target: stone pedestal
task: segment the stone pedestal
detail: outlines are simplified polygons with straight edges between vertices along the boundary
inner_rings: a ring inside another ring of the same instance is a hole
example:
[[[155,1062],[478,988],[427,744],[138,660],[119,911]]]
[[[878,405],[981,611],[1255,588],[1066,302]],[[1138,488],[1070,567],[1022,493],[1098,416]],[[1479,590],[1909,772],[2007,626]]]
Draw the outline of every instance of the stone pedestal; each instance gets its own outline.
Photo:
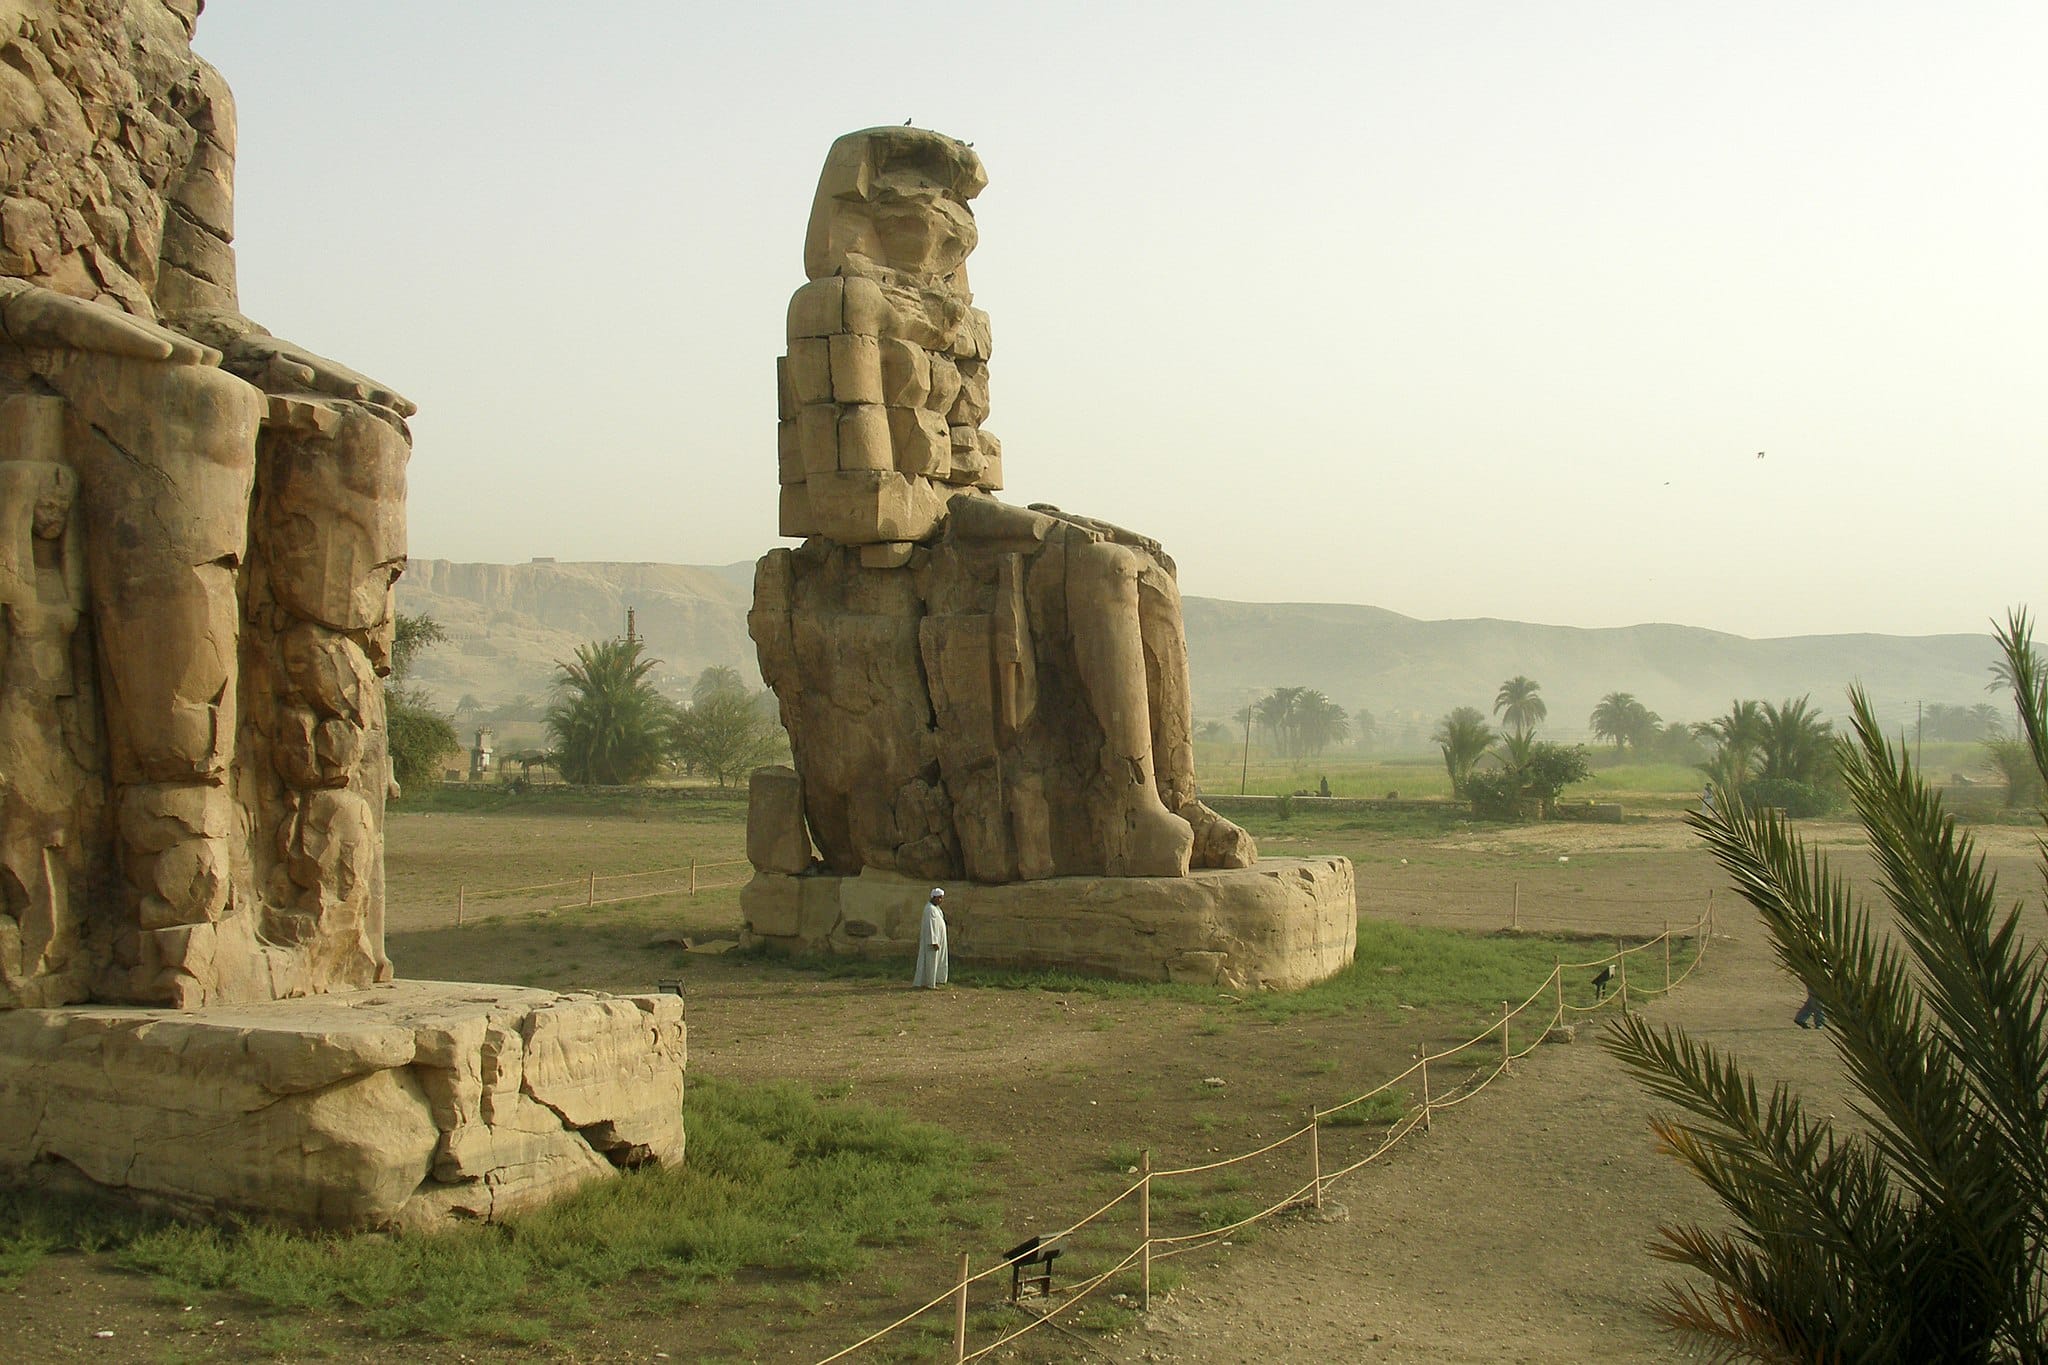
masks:
[[[457,1218],[501,1218],[632,1166],[682,1162],[685,1041],[683,1001],[668,995],[620,997],[492,985],[397,981],[355,991],[194,1011],[96,1006],[0,1011],[0,1181],[78,1183],[204,1214],[234,1209],[307,1226],[347,1229],[427,1226]]]
[[[1349,859],[1265,858],[1250,868],[1198,870],[1185,877],[1060,877],[998,885],[947,881],[945,908],[953,960],[988,966],[1061,968],[1128,980],[1213,984],[1234,990],[1299,989],[1333,975],[1352,962],[1356,945],[1355,880]],[[933,882],[869,869],[856,876],[757,874],[741,893],[748,940],[780,949],[900,960],[909,980],[922,911]]]

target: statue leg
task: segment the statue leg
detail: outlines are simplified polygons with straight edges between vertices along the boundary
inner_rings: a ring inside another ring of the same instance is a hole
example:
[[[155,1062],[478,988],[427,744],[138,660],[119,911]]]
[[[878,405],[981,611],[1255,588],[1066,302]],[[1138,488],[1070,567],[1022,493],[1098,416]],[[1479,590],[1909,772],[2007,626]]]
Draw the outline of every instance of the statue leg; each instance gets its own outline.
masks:
[[[1194,837],[1191,827],[1163,804],[1154,767],[1153,719],[1139,604],[1140,554],[1126,547],[1106,542],[1088,542],[1068,550],[1066,603],[1080,677],[1104,737],[1104,767],[1113,779],[1123,779],[1123,847],[1112,848],[1107,872],[1124,876],[1186,876]]]
[[[229,838],[236,825],[226,782],[233,753],[239,610],[237,576],[245,550],[261,394],[221,370],[70,353],[58,359],[46,377],[68,402],[66,443],[80,475],[94,627],[100,650],[120,862],[138,902],[138,925],[145,933],[219,921],[230,899]],[[143,994],[185,998],[175,983],[139,982]],[[144,952],[141,966],[178,968],[180,951],[161,955]],[[192,945],[194,936],[182,932],[166,943]]]
[[[1203,804],[1198,798],[1192,743],[1192,703],[1181,601],[1175,580],[1165,566],[1148,558],[1138,578],[1138,610],[1149,679],[1157,785],[1165,806],[1191,825],[1195,837],[1191,865],[1198,868],[1244,868],[1256,861],[1256,844],[1248,833]]]

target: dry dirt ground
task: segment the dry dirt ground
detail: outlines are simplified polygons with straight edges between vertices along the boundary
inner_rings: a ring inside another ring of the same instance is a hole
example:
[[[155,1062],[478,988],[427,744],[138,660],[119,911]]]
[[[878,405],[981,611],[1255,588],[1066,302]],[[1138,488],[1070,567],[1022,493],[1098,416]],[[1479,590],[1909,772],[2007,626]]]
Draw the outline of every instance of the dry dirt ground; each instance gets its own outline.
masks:
[[[393,1361],[816,1360],[944,1288],[962,1250],[982,1263],[1012,1239],[1067,1222],[1119,1189],[1139,1147],[1163,1168],[1249,1149],[1293,1129],[1308,1108],[1355,1094],[1402,1069],[1418,1046],[1441,1047],[1483,1029],[1483,1012],[1451,1009],[1267,1021],[1230,1002],[1007,989],[913,992],[893,982],[835,978],[651,943],[657,931],[732,929],[737,901],[731,887],[589,911],[518,913],[453,927],[453,890],[730,857],[739,843],[735,820],[704,811],[681,817],[398,815],[391,827],[392,953],[403,974],[638,990],[680,976],[689,1004],[692,1077],[795,1079],[942,1124],[978,1144],[993,1227],[955,1229],[934,1246],[881,1253],[865,1271],[807,1300],[786,1284],[744,1281],[703,1309],[663,1314],[626,1286],[597,1315],[539,1342],[368,1340],[346,1320],[302,1323],[282,1350],[263,1311],[223,1296],[185,1309],[102,1256],[51,1256],[0,1301],[0,1360],[172,1361],[324,1358]],[[1644,1250],[1658,1220],[1714,1216],[1705,1196],[1650,1146],[1642,1098],[1583,1028],[1576,1043],[1543,1047],[1421,1137],[1334,1188],[1325,1220],[1290,1215],[1167,1266],[1177,1283],[1147,1319],[1103,1313],[1075,1336],[1038,1332],[997,1360],[1577,1361],[1680,1358],[1644,1314],[1664,1271]],[[1484,930],[1508,925],[1641,939],[1695,917],[1722,878],[1678,823],[1480,828],[1424,836],[1341,826],[1261,835],[1269,852],[1340,851],[1357,860],[1363,914]],[[1779,976],[1750,914],[1723,891],[1715,898],[1718,932],[1700,972],[1651,1013],[1705,1032],[1845,1114],[1827,1041],[1789,1024],[1799,994]],[[1196,1179],[1156,1209],[1155,1232],[1295,1186],[1303,1175],[1293,1151],[1243,1172]],[[2033,894],[2023,831],[1986,832],[2008,892]],[[985,1342],[1017,1318],[977,1290],[974,1342]],[[1120,1211],[1097,1244],[1077,1244],[1072,1260],[1105,1255],[1132,1230]],[[950,1343],[927,1335],[914,1353],[868,1352],[857,1359],[951,1359]],[[1326,1170],[1373,1136],[1327,1129]],[[1808,827],[1859,866],[1846,826]]]

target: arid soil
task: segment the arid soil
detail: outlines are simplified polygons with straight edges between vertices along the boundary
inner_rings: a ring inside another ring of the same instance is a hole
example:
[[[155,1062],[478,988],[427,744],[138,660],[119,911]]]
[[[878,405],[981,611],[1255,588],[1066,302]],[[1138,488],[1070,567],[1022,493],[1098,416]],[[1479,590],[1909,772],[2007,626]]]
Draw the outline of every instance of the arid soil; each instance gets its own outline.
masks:
[[[660,934],[733,926],[733,892],[550,916],[524,914],[452,928],[451,869],[472,889],[638,859],[640,867],[730,855],[732,831],[713,819],[667,833],[645,822],[434,815],[393,821],[393,955],[404,974],[637,989],[680,976],[690,1005],[691,1074],[743,1081],[790,1077],[945,1125],[983,1148],[979,1177],[997,1219],[918,1250],[890,1252],[803,1308],[785,1284],[746,1283],[700,1310],[660,1311],[625,1288],[605,1300],[600,1317],[536,1342],[367,1340],[345,1320],[299,1322],[284,1345],[263,1309],[218,1295],[186,1309],[103,1256],[52,1255],[0,1298],[0,1359],[123,1362],[319,1358],[388,1361],[816,1360],[944,1288],[963,1250],[981,1262],[1012,1240],[1071,1220],[1119,1190],[1140,1147],[1162,1168],[1247,1150],[1293,1129],[1308,1109],[1354,1094],[1403,1068],[1418,1046],[1441,1047],[1484,1029],[1483,1013],[1450,1009],[1266,1021],[1230,1003],[999,988],[914,992],[893,982],[825,977],[656,944]],[[1680,1358],[1645,1313],[1667,1271],[1644,1250],[1659,1220],[1715,1217],[1710,1201],[1649,1142],[1646,1102],[1596,1042],[1597,1024],[1570,1043],[1544,1046],[1421,1136],[1334,1188],[1323,1219],[1286,1214],[1243,1238],[1162,1264],[1163,1293],[1149,1318],[1099,1312],[1072,1335],[1040,1331],[994,1359],[1165,1361],[1541,1361]],[[1355,857],[1364,914],[1490,931],[1509,925],[1642,939],[1694,918],[1721,877],[1680,824],[1670,821],[1611,827],[1557,825],[1422,836],[1344,829],[1261,837],[1272,852],[1327,850]],[[1798,994],[1777,971],[1751,915],[1722,889],[1715,898],[1718,933],[1700,970],[1650,1014],[1707,1033],[1846,1116],[1826,1038],[1790,1025]],[[1183,1228],[1224,1200],[1253,1206],[1300,1183],[1296,1148],[1237,1177],[1196,1179],[1156,1213],[1155,1230]],[[2035,894],[2024,830],[1990,830],[1985,838],[2010,894]],[[994,1290],[976,1295],[973,1344],[983,1344],[1019,1320]],[[855,1359],[952,1359],[945,1332]],[[1077,1245],[1073,1261],[1109,1257],[1133,1230],[1120,1211],[1096,1244]],[[1363,1148],[1373,1131],[1327,1129],[1326,1169]],[[1862,868],[1846,825],[1808,828]]]

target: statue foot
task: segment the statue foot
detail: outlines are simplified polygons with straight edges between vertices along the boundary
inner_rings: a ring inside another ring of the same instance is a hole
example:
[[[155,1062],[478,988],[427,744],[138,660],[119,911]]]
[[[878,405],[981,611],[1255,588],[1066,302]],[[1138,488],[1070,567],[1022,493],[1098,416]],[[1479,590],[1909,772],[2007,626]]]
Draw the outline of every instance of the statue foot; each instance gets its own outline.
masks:
[[[1115,874],[1125,876],[1183,877],[1187,875],[1194,844],[1194,831],[1187,822],[1166,809],[1153,792],[1146,788],[1127,814],[1127,840],[1123,865]]]
[[[1177,812],[1194,830],[1194,848],[1191,864],[1198,868],[1235,869],[1249,867],[1257,861],[1256,843],[1249,833],[1198,801],[1188,801]]]

